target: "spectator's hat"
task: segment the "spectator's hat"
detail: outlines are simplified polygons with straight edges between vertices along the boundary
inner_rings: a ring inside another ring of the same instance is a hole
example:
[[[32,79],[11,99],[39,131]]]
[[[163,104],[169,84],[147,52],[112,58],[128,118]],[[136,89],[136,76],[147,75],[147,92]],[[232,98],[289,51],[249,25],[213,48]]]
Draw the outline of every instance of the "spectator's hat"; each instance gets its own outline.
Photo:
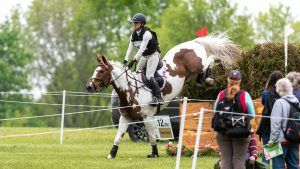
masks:
[[[232,80],[241,80],[241,73],[237,70],[231,70],[228,75],[228,78]]]
[[[231,86],[236,85],[240,85],[241,79],[241,73],[237,70],[231,70],[228,74],[228,85]]]

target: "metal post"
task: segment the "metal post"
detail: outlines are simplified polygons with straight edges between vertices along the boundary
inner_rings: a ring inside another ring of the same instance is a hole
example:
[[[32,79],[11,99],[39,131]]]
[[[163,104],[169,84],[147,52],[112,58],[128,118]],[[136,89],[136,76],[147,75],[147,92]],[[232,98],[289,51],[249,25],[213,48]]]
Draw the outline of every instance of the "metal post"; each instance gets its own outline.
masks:
[[[62,105],[61,124],[60,139],[60,144],[63,144],[63,136],[64,126],[64,122],[65,108],[65,100],[66,92],[67,91],[63,90],[63,94]]]
[[[179,138],[177,150],[176,166],[176,169],[179,169],[180,165],[181,152],[182,146],[182,142],[183,134],[185,119],[186,113],[187,101],[187,97],[184,97],[183,102],[182,112],[181,117],[180,127]]]
[[[284,39],[284,46],[285,60],[285,74],[287,74],[287,68],[288,54],[288,36],[285,36]]]
[[[197,134],[195,143],[194,152],[192,165],[192,169],[195,169],[196,168],[196,164],[198,152],[198,149],[200,141],[202,127],[204,112],[204,108],[201,108],[200,111],[199,119],[198,123]]]

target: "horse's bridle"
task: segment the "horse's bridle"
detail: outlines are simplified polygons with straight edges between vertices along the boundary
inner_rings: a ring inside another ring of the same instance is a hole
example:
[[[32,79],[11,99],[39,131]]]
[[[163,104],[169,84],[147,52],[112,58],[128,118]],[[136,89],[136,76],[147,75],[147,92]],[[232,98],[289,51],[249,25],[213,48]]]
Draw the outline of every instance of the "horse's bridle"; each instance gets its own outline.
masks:
[[[135,82],[139,81],[138,82],[144,83],[134,77],[131,77],[128,73],[129,68],[126,68],[124,72],[122,72],[119,76],[112,80],[112,76],[110,82],[108,85],[105,85],[103,80],[102,80],[105,75],[109,74],[109,71],[107,67],[105,65],[105,72],[100,78],[94,77],[96,78],[90,78],[90,82],[91,81],[94,88],[97,89],[97,85],[96,87],[94,80],[96,80],[100,81],[98,88],[99,86],[99,92],[100,92],[106,88],[110,85],[112,84],[125,73],[126,73],[126,78],[128,82],[128,77],[135,81]],[[130,84],[130,86],[137,88],[143,87],[141,86],[138,87],[137,84],[134,85]]]

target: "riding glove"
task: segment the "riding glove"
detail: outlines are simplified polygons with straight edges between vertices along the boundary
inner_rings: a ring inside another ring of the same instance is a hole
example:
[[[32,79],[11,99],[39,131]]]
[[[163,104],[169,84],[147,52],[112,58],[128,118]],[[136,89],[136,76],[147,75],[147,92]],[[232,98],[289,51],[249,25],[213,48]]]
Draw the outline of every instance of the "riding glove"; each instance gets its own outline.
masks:
[[[124,60],[122,65],[125,67],[127,63],[127,60]]]
[[[131,69],[133,67],[134,63],[136,63],[138,61],[134,59],[128,64],[128,68]]]

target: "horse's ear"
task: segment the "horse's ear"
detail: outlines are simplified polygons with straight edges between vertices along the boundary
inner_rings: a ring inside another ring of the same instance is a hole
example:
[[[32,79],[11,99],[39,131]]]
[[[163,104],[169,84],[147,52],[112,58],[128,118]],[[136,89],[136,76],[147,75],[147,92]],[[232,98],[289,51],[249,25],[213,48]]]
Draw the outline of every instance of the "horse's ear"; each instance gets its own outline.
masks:
[[[103,54],[102,57],[101,57],[104,63],[104,64],[108,65],[108,63],[106,58]]]
[[[102,61],[97,53],[96,58],[99,63],[102,63]]]
[[[101,57],[104,64],[110,66],[112,65],[109,63],[104,55],[101,56],[103,57]]]

